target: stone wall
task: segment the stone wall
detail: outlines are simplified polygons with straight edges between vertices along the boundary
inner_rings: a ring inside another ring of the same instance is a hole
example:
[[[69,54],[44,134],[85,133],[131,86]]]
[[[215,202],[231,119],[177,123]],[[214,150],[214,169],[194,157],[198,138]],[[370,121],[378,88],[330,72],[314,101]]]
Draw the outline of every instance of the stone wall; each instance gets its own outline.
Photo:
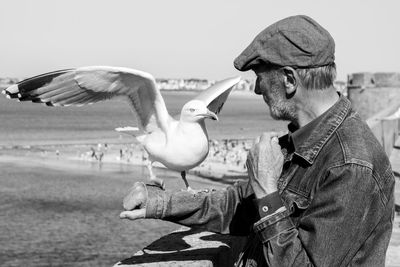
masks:
[[[348,76],[348,97],[352,103],[353,107],[359,112],[362,118],[367,119],[375,114],[380,112],[387,108],[387,107],[400,102],[400,73],[356,73]]]
[[[364,73],[355,73],[348,76],[348,96],[354,109],[365,119],[375,135],[385,149],[386,152],[389,156],[399,132],[398,116],[392,116],[399,110],[400,104],[400,73],[396,73],[392,72],[388,73]]]

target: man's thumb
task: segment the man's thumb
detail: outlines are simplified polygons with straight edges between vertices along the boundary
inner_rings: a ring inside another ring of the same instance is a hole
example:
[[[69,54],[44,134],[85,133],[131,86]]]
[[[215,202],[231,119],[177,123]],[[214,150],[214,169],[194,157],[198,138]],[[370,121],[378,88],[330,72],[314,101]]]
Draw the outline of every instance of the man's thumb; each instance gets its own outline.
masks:
[[[145,218],[145,212],[146,212],[145,208],[141,208],[143,209],[139,209],[128,211],[124,211],[120,213],[119,217],[122,219],[128,219],[133,220]]]

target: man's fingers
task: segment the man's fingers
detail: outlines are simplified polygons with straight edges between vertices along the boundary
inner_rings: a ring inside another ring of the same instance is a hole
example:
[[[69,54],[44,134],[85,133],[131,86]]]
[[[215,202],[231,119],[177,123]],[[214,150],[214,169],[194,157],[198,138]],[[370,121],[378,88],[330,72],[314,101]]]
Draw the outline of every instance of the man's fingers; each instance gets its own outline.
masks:
[[[146,209],[144,207],[147,200],[147,189],[144,183],[140,182],[136,182],[132,188],[130,188],[129,192],[123,201],[123,206],[126,211],[120,213],[120,218],[123,219],[127,219],[134,220],[138,219],[145,218]]]
[[[255,142],[249,152],[253,154],[258,154],[261,146],[265,150],[268,150],[273,149],[280,150],[281,148],[279,144],[279,134],[276,132],[264,132],[263,134],[255,139]]]
[[[143,208],[144,209],[140,209],[128,211],[124,211],[120,213],[120,218],[122,219],[126,219],[133,220],[145,218],[145,214],[146,210]]]

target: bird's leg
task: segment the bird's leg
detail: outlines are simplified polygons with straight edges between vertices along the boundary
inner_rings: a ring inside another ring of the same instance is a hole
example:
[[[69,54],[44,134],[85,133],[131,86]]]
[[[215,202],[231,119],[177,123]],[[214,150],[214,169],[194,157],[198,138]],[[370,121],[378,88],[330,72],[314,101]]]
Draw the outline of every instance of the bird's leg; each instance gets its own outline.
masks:
[[[189,186],[189,184],[186,178],[186,171],[181,171],[181,176],[184,182],[187,189],[187,191],[191,192],[195,191]]]
[[[149,160],[148,160],[147,164],[147,168],[149,172],[150,179],[154,184],[158,186],[162,189],[164,190],[165,189],[165,185],[163,180],[159,178],[157,178],[154,174],[152,170],[152,166],[153,162]]]

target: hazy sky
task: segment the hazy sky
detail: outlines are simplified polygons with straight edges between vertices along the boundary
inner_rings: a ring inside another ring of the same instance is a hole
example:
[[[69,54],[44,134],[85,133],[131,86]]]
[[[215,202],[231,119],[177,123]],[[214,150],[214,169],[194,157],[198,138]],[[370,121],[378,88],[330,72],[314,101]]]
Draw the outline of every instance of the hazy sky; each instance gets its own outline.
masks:
[[[311,16],[327,29],[336,41],[336,60],[339,80],[346,80],[347,74],[355,72],[368,71],[372,72],[387,71],[400,72],[400,1],[370,0],[309,1],[305,0],[268,1],[264,0],[203,0],[199,1],[181,0],[109,0],[0,0],[0,77],[27,77],[59,69],[91,65],[106,65],[130,67],[147,71],[157,77],[222,79],[226,77],[241,74],[233,68],[233,60],[253,39],[264,28],[278,20],[291,15],[302,14]]]

